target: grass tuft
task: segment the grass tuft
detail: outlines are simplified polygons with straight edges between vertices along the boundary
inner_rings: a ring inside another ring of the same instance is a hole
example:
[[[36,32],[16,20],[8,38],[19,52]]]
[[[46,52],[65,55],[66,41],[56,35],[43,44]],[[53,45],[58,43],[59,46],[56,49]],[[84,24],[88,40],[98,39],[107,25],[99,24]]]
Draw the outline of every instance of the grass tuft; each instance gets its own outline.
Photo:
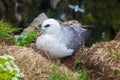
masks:
[[[29,31],[28,34],[27,32],[25,37],[21,35],[22,36],[19,36],[15,43],[15,45],[20,46],[25,46],[35,41],[35,39],[37,35],[37,31],[33,30],[35,31]]]
[[[57,69],[60,67],[60,61],[58,61],[51,71],[51,78],[50,76],[49,80],[87,80],[88,76],[88,72],[89,72],[85,67],[81,70],[77,69],[79,70],[76,70],[73,72],[68,71],[64,70],[61,72]]]
[[[17,28],[15,28],[10,24],[3,21],[0,21],[0,36],[6,39],[11,39],[15,37],[12,35],[10,35],[14,32],[20,30]]]
[[[108,53],[110,57],[118,59],[120,56],[120,52],[114,50],[110,50]]]

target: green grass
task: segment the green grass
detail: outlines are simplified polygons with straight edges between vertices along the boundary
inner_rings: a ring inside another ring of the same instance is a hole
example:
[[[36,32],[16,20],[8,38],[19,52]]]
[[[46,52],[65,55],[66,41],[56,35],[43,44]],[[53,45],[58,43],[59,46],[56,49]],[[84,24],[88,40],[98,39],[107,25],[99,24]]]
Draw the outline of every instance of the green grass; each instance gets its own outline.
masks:
[[[69,80],[69,79],[66,74],[66,72],[62,73],[58,72],[58,69],[60,65],[60,61],[57,61],[56,65],[52,68],[51,73],[51,78],[50,76],[49,80]]]
[[[60,61],[58,61],[51,71],[51,77],[47,80],[87,80],[88,76],[87,78],[88,74],[89,71],[84,67],[82,70],[77,69],[79,70],[74,70],[74,72],[70,72],[65,70],[64,72],[59,72],[58,69],[60,65]]]
[[[3,21],[0,21],[0,36],[6,39],[10,39],[14,38],[14,36],[10,34],[14,34],[12,33],[19,30],[18,28],[15,28],[10,24]]]
[[[37,31],[33,30],[35,31],[29,31],[24,38],[21,34],[21,36],[18,36],[20,37],[16,40],[15,45],[20,46],[25,46],[35,41],[36,35],[37,37]]]
[[[113,50],[115,51],[110,50],[108,53],[109,56],[117,59],[120,57],[120,52]]]
[[[87,80],[88,76],[89,71],[90,72],[87,68],[83,67],[82,70],[77,70],[77,73],[78,71],[80,75],[74,80]]]

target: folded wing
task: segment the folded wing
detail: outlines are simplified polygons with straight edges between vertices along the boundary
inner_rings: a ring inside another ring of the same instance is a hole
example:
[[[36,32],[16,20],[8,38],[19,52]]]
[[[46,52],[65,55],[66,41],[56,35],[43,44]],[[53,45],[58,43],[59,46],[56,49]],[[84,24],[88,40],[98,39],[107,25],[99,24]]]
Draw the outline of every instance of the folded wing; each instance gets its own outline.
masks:
[[[79,26],[63,26],[62,24],[61,28],[62,26],[62,36],[60,41],[62,41],[60,42],[66,44],[67,48],[69,49],[73,49],[75,52],[84,42],[85,44],[85,42],[88,38],[90,35],[90,31],[87,30]]]

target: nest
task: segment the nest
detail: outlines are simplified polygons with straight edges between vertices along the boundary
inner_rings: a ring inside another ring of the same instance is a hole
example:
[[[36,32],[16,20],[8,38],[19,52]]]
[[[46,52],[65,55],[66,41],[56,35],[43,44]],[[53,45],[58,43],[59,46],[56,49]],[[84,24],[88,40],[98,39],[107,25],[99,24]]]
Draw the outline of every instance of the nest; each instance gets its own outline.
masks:
[[[24,78],[21,80],[48,80],[51,75],[51,71],[55,66],[57,64],[53,63],[45,58],[41,55],[42,53],[41,51],[37,52],[34,49],[26,47],[10,46],[0,45],[0,55],[11,55],[15,57],[15,62],[19,67],[22,73],[23,71],[24,75]],[[70,76],[74,74],[77,74],[73,72],[63,65],[61,64],[58,69],[59,72],[62,73],[66,72],[70,73],[67,75]],[[74,75],[75,77],[77,76],[75,75]]]
[[[59,23],[66,26],[81,26],[83,25],[79,22],[75,20],[65,21],[67,22],[62,22],[58,20]]]
[[[88,52],[88,53],[85,58],[85,65],[90,69],[94,70],[94,72],[97,76],[98,77],[100,78],[101,76],[101,80],[120,80],[120,41],[112,41],[108,42],[105,42],[97,43],[92,46]]]

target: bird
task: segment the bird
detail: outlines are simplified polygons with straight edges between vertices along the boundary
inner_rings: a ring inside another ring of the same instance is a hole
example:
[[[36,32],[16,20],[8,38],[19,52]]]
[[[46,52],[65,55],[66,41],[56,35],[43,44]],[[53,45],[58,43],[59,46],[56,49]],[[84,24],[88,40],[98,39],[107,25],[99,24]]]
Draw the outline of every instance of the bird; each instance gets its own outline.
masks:
[[[42,23],[40,30],[39,28],[39,31],[41,35],[37,38],[36,42],[36,46],[39,50],[40,49],[44,51],[46,51],[52,56],[58,58],[63,58],[69,56],[70,56],[80,48],[82,44],[84,44],[86,40],[87,40],[90,35],[90,31],[79,26],[68,26],[62,25],[56,20],[52,18],[50,18],[46,20]]]
[[[84,13],[85,11],[86,10],[82,8],[77,5],[73,5],[69,4],[68,7],[72,9],[76,12],[79,12]]]

